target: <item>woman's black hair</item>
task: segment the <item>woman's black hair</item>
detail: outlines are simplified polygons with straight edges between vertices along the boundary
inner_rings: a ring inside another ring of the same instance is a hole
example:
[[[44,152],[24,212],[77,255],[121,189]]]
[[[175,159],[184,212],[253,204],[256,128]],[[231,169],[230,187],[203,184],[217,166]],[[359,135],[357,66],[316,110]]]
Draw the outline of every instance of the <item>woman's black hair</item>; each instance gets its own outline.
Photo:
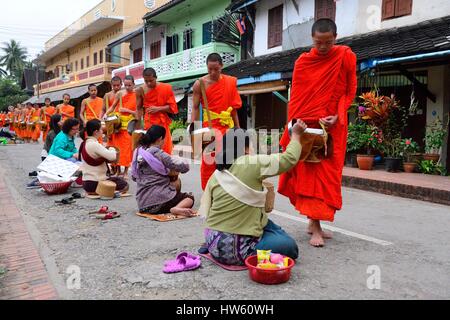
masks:
[[[250,137],[248,133],[244,130],[239,128],[234,128],[227,131],[223,137],[222,142],[221,151],[219,151],[216,157],[216,169],[220,171],[227,170],[233,165],[234,161],[245,154],[245,149],[250,147]]]
[[[63,124],[62,129],[62,130],[65,134],[69,134],[70,130],[71,132],[72,127],[76,126],[80,124],[80,122],[78,119],[74,118],[68,118],[68,120],[67,118]]]
[[[164,139],[166,135],[166,130],[164,127],[157,125],[153,125],[141,138],[139,142],[140,146],[144,147],[148,147],[153,144],[160,138]]]
[[[81,137],[83,138],[89,136],[93,136],[94,132],[101,129],[101,121],[97,119],[92,119],[86,123],[86,125],[80,134]],[[86,135],[84,134],[85,132],[86,134]]]
[[[61,128],[60,128],[58,123],[60,122],[62,117],[61,114],[54,114],[53,116],[52,114],[49,125],[50,130],[52,130],[54,131],[56,135],[61,131]]]

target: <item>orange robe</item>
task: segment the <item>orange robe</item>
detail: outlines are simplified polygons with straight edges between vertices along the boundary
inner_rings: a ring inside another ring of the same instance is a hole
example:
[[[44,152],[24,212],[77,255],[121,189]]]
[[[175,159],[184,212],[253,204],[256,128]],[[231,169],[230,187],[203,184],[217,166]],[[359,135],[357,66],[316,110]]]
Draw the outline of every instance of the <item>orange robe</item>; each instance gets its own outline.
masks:
[[[357,85],[356,70],[356,57],[349,47],[343,46],[336,46],[325,56],[321,56],[315,48],[308,53],[302,54],[296,62],[294,70],[291,96],[291,100],[289,104],[288,121],[299,118],[305,121],[309,127],[318,127],[318,120],[329,115],[338,115],[338,122],[328,131],[333,140],[333,153],[329,159],[325,159],[318,163],[299,162],[294,168],[280,177],[278,192],[285,195],[300,213],[313,220],[334,221],[335,212],[342,208],[341,182],[345,156],[348,127],[347,111],[355,97]],[[285,131],[280,143],[285,149],[290,140],[288,130]]]
[[[86,122],[95,119],[101,120],[101,118],[103,110],[103,99],[98,97],[96,99],[92,100],[89,99],[90,101],[86,103],[84,115]],[[103,139],[99,137],[98,141],[102,144],[103,143]]]
[[[70,118],[75,118],[75,107],[74,107],[70,105],[63,105],[65,104],[61,105],[60,109],[62,116],[62,121],[64,121],[68,119],[69,117],[66,116],[62,114],[62,113],[70,115]]]
[[[0,114],[0,125],[2,128],[5,122],[6,116],[6,115],[7,114]]]
[[[153,125],[158,125],[163,127],[166,129],[166,133],[165,142],[162,150],[171,155],[173,150],[172,138],[169,127],[172,121],[166,112],[158,112],[154,114],[149,114],[147,111],[148,107],[157,106],[155,107],[160,107],[168,105],[170,106],[170,111],[173,115],[178,113],[178,108],[173,91],[171,85],[163,83],[158,83],[154,89],[150,89],[145,93],[144,100],[144,129],[147,130]]]
[[[106,99],[106,113],[110,107],[115,103],[115,94],[113,99],[110,94],[104,97],[107,97],[103,99]],[[112,140],[112,136],[108,138],[107,145],[109,147],[114,146]]]
[[[31,139],[32,135],[32,133],[31,129],[29,129],[28,123],[31,122],[31,118],[33,113],[34,113],[34,109],[32,108],[33,109],[28,109],[25,114],[25,121],[27,125],[27,126],[24,133],[24,138],[29,139]]]
[[[31,116],[31,122],[34,122],[35,124],[35,128],[31,133],[31,137],[34,142],[36,142],[38,141],[41,134],[41,131],[38,124],[38,121],[40,121],[41,110],[39,109],[34,109],[34,110]]]
[[[131,167],[133,153],[132,146],[132,138],[123,122],[123,127],[116,133],[112,134],[110,138],[110,144],[120,150],[120,157],[117,166]],[[136,93],[134,92],[132,93],[128,93],[121,97],[121,101],[118,103],[117,110],[121,109],[121,104],[125,108],[133,111],[137,111],[136,100]],[[126,113],[118,113],[122,116],[128,117],[132,114]]]
[[[42,107],[44,108],[43,113],[41,117],[42,121],[45,121],[47,124],[47,130],[44,131],[42,136],[42,140],[45,144],[46,138],[50,129],[51,116],[55,114],[56,112],[56,108],[52,106],[48,106],[50,107]]]
[[[8,117],[10,121],[10,126],[9,124],[10,131],[14,131],[15,133],[15,129],[13,124],[15,117],[15,116],[13,112],[9,112],[8,115]]]
[[[242,107],[242,101],[237,89],[237,78],[225,75],[221,75],[220,81],[206,88],[206,95],[208,103],[208,107],[210,111],[220,114],[221,112],[226,111],[230,106],[234,109],[238,109]],[[214,159],[216,153],[202,154],[201,175],[201,186],[204,191],[211,176],[217,168]],[[221,124],[219,118],[211,121],[212,128],[216,129],[216,145],[222,141],[221,136],[225,134],[229,127]],[[209,123],[206,121],[203,122],[203,127],[209,127]],[[203,96],[201,96],[201,104],[204,105]],[[203,113],[208,112],[204,108]]]

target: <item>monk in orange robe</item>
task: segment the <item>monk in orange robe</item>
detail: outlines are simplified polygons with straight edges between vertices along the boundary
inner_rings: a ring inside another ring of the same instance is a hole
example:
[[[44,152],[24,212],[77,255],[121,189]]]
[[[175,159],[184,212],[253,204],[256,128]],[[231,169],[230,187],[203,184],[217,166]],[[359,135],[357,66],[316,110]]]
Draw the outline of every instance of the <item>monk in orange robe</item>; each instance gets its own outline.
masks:
[[[71,105],[70,106],[70,102],[71,98],[69,94],[64,94],[63,97],[63,103],[58,105],[56,108],[56,112],[57,114],[61,114],[62,120],[63,122],[69,118],[75,118],[75,107]]]
[[[117,163],[117,175],[125,178],[126,179],[128,175],[128,170],[131,165],[133,153],[132,146],[132,140],[131,136],[128,132],[128,126],[129,122],[137,118],[136,95],[134,88],[135,88],[135,84],[133,76],[127,75],[124,80],[125,89],[119,92],[116,97],[115,102],[107,112],[109,114],[114,114],[118,115],[122,123],[122,127],[117,133],[113,133],[111,137],[111,144],[120,150],[119,159]],[[121,173],[121,167],[124,166],[124,171],[123,175]]]
[[[310,219],[309,232],[312,236],[310,244],[316,247],[324,246],[324,239],[331,238],[331,234],[324,232],[321,227],[320,221],[334,221],[335,211],[342,209],[341,182],[345,156],[348,127],[347,111],[355,97],[357,85],[356,70],[356,56],[349,47],[335,45],[337,34],[336,24],[331,19],[320,19],[313,26],[312,32],[314,47],[310,52],[302,54],[296,62],[293,75],[291,98],[289,105],[288,120],[301,119],[311,128],[319,128],[319,122],[325,125],[333,141],[333,151],[330,157],[318,163],[299,162],[295,168],[280,177],[279,188],[279,193],[287,196],[298,211]],[[281,145],[286,148],[290,140],[286,129],[281,140]]]
[[[45,101],[45,106],[41,108],[41,119],[39,120],[46,122],[47,126],[47,128],[43,133],[42,138],[42,140],[45,144],[46,138],[50,129],[50,124],[51,116],[55,114],[56,113],[56,109],[55,107],[51,105],[51,102],[50,98],[46,98]]]
[[[41,134],[41,131],[39,127],[38,123],[40,120],[41,113],[41,109],[39,105],[37,104],[35,104],[31,116],[31,122],[34,123],[34,129],[31,130],[31,138],[33,142],[38,142],[39,138]]]
[[[15,115],[15,108],[12,106],[10,106],[9,109],[8,116],[10,124],[9,125],[10,131],[16,132],[14,131],[16,131],[14,127]]]
[[[202,126],[206,128],[210,126],[215,130],[215,141],[221,141],[220,137],[229,129],[234,127],[238,128],[240,127],[237,110],[242,107],[242,101],[237,89],[237,78],[222,74],[223,63],[220,55],[216,53],[212,53],[207,58],[208,75],[207,75],[196,81],[193,87],[193,99],[192,122],[194,123],[200,119],[200,115],[199,108],[201,103],[203,107],[203,122]],[[214,159],[216,153],[212,152],[202,154],[201,175],[201,186],[204,191],[211,176],[217,168]],[[208,115],[203,98],[200,81],[204,83],[208,105],[210,112],[211,119],[208,119]]]
[[[107,111],[111,108],[110,107],[114,105],[115,101],[117,95],[121,89],[123,83],[121,78],[117,76],[116,76],[111,79],[111,83],[112,91],[106,93],[103,100],[104,100],[103,112],[105,115],[109,115]],[[113,146],[112,144],[111,137],[108,137],[107,146]],[[114,172],[117,166],[110,164],[112,167]]]
[[[169,127],[172,121],[168,114],[178,114],[178,108],[171,85],[163,83],[157,82],[157,78],[156,71],[150,67],[144,70],[143,75],[145,83],[144,86],[140,87],[136,90],[138,117],[139,122],[142,122],[142,117],[144,120],[144,129],[147,130],[153,125],[158,125],[164,127],[166,130],[165,142],[162,150],[170,155],[172,154],[173,146],[171,133]]]
[[[27,143],[31,143],[32,131],[30,127],[31,119],[34,112],[34,109],[31,103],[27,103],[26,107],[24,111],[24,119],[26,124],[26,128],[24,131],[24,138]]]
[[[101,121],[104,115],[103,112],[103,99],[97,96],[98,92],[97,86],[91,83],[88,87],[90,97],[87,98],[82,101],[80,111],[80,118],[85,128],[87,122],[91,120],[96,119]],[[103,141],[103,138],[100,138],[99,141],[102,145]]]

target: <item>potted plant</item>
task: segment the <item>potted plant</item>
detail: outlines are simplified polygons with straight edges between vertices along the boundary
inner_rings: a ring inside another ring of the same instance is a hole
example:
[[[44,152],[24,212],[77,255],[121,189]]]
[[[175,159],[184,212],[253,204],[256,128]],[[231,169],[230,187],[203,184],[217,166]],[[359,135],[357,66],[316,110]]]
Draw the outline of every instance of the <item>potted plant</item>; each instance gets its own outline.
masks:
[[[384,153],[385,159],[385,167],[386,171],[391,172],[398,172],[400,169],[402,159],[401,155],[402,155],[401,143],[402,141],[400,137],[396,137],[391,139],[385,139],[383,143],[382,149]]]
[[[404,161],[403,165],[404,171],[408,173],[412,173],[414,172],[416,167],[417,167],[417,161],[415,161],[416,155],[419,149],[418,143],[412,140],[414,139],[408,138],[401,140],[401,145],[402,153]]]
[[[361,135],[367,131],[367,123],[360,121],[354,123],[350,123],[348,129],[347,146],[346,163],[352,167],[356,168],[358,167],[357,160],[357,154],[361,152],[364,148],[364,141],[361,140]]]
[[[425,174],[436,175],[446,176],[449,174],[448,173],[444,167],[440,164],[434,161],[430,160],[423,160],[419,162],[419,171]]]
[[[438,162],[440,158],[440,150],[442,146],[447,130],[442,124],[442,123],[438,117],[431,125],[427,126],[426,130],[425,141],[425,152],[424,157],[423,155],[424,160],[432,160],[430,161]]]
[[[372,170],[374,161],[375,153],[376,151],[380,150],[382,145],[383,139],[382,131],[375,127],[370,126],[366,126],[365,132],[359,135],[359,140],[365,153],[363,155],[362,153],[357,155],[357,160],[358,166],[360,170]]]

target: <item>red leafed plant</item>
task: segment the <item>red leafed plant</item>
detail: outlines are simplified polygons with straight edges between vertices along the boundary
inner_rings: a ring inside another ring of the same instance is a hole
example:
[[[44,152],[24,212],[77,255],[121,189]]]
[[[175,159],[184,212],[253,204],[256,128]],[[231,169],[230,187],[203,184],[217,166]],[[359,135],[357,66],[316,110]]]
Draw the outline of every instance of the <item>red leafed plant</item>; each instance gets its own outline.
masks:
[[[377,90],[374,90],[363,94],[359,97],[362,99],[362,107],[359,108],[359,114],[360,118],[366,121],[372,125],[378,127],[382,127],[384,123],[388,120],[391,113],[399,107],[398,101],[393,96],[391,97],[380,95]]]

